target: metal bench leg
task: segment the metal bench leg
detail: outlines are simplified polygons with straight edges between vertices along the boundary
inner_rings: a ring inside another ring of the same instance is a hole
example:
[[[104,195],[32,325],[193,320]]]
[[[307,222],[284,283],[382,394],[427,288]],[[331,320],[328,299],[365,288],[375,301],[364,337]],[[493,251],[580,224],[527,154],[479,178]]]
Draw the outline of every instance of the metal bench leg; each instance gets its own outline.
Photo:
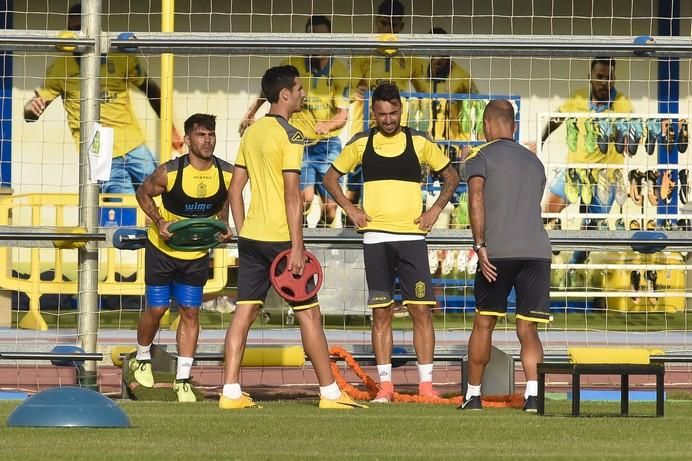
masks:
[[[580,412],[580,373],[573,373],[572,376],[572,416],[579,416]]]
[[[625,374],[621,374],[621,415],[628,415],[629,405],[629,375]]]
[[[544,415],[545,399],[545,373],[540,373],[539,371],[538,376],[538,386],[537,409],[537,413],[540,415]]]
[[[665,373],[661,372],[656,374],[656,417],[664,417],[664,374]]]

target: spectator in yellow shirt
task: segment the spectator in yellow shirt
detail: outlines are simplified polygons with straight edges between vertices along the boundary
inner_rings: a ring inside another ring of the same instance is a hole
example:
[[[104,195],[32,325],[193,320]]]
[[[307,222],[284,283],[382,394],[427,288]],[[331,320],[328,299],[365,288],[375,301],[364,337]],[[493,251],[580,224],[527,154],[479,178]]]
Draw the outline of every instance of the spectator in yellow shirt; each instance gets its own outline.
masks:
[[[576,90],[557,111],[565,113],[574,112],[593,112],[593,114],[613,112],[629,114],[633,111],[632,105],[627,96],[615,89],[615,60],[611,58],[592,59],[589,77],[589,88]],[[609,142],[610,136],[605,136],[607,143],[598,143],[598,135],[604,136],[600,127],[594,125],[593,119],[583,118],[562,118],[551,120],[544,130],[541,142],[545,142],[548,138],[564,121],[567,125],[567,139],[568,149],[567,164],[591,164],[595,163],[614,164],[624,164],[624,154],[617,151],[614,143]],[[557,213],[563,210],[570,202],[574,201],[574,197],[569,198],[566,188],[567,176],[581,170],[584,186],[590,188],[586,167],[562,169],[550,185],[548,197],[543,207],[545,212]],[[602,203],[598,194],[591,194],[589,189],[586,213],[609,213],[614,199],[614,193],[609,193],[606,201]],[[607,122],[614,119],[602,119]],[[612,124],[608,129],[613,129]]]
[[[306,213],[309,209],[316,189],[320,196],[323,208],[321,222],[326,225],[331,225],[335,219],[337,207],[335,201],[322,186],[323,178],[332,162],[341,150],[340,132],[347,122],[349,101],[348,96],[349,77],[347,68],[342,62],[330,56],[313,56],[309,57],[290,57],[280,65],[292,65],[298,69],[301,79],[306,82],[306,96],[301,110],[291,116],[290,123],[301,131],[305,139],[305,145],[301,178],[301,188]],[[307,33],[331,33],[331,22],[326,16],[312,16],[308,21],[305,28]],[[250,107],[241,122],[239,131],[242,135],[246,128],[254,122],[255,115],[266,99],[261,94]]]
[[[432,125],[429,133],[433,139],[462,139],[458,123],[461,112],[462,100],[452,100],[452,95],[470,95],[478,92],[477,88],[468,71],[460,66],[449,57],[437,56],[431,58],[425,73],[426,78],[417,82],[422,92],[438,95],[432,99],[431,110]],[[431,34],[447,34],[446,30],[440,27],[436,27],[431,30]]]
[[[400,91],[408,91],[411,83],[416,91],[424,91],[423,82],[425,78],[425,62],[421,59],[405,56],[398,52],[391,55],[384,53],[380,55],[357,57],[352,60],[353,96],[354,102],[351,108],[351,136],[367,129],[365,125],[364,102],[365,93],[369,90],[373,90],[384,83],[394,83]],[[405,24],[404,20],[405,10],[403,4],[398,0],[384,0],[379,4],[374,24],[375,32],[379,34],[396,34],[402,31]],[[361,172],[359,168],[347,175],[347,196],[352,203],[359,203],[363,181]]]
[[[541,142],[545,142],[548,138],[564,121],[567,127],[568,163],[576,166],[562,169],[552,181],[543,208],[544,212],[559,213],[570,203],[579,202],[581,213],[608,215],[615,200],[624,202],[626,195],[622,170],[618,168],[587,168],[583,164],[603,163],[620,165],[624,163],[624,153],[618,150],[612,141],[617,125],[612,118],[602,118],[603,125],[590,118],[574,118],[568,117],[550,121],[544,130]],[[598,113],[614,112],[628,114],[633,111],[631,102],[625,95],[615,89],[615,60],[611,58],[596,58],[591,61],[588,89],[580,89],[572,93],[569,98],[558,110],[564,113],[593,112],[595,117]],[[583,219],[582,228],[597,228],[606,219]],[[583,263],[588,255],[583,251],[574,251],[569,263]],[[572,269],[571,274],[577,274]]]
[[[148,77],[138,57],[122,53],[113,53],[102,57],[100,72],[101,77],[100,96],[100,122],[103,126],[113,128],[113,155],[110,179],[101,185],[101,192],[106,193],[134,193],[148,175],[153,174],[156,164],[154,156],[145,143],[144,135],[134,114],[129,93],[129,85],[135,86],[145,93],[154,111],[160,116],[160,105],[161,91],[158,85]],[[27,122],[37,121],[49,105],[58,97],[62,98],[69,126],[76,143],[79,144],[80,106],[80,54],[74,54],[58,57],[47,69],[43,87],[35,90],[34,97],[25,104],[24,117]],[[81,5],[77,4],[70,8],[68,16],[68,29],[77,31],[81,29]],[[183,139],[173,127],[173,149],[180,150],[183,145]]]

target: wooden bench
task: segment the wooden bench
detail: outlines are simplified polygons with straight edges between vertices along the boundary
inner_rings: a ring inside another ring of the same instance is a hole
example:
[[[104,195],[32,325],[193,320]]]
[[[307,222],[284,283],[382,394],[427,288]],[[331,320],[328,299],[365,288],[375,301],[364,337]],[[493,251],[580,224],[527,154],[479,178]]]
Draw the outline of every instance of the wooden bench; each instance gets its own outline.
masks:
[[[659,362],[646,364],[590,364],[566,362],[562,363],[538,363],[538,414],[543,415],[545,408],[545,380],[546,374],[572,374],[572,416],[580,416],[580,375],[621,375],[621,415],[626,416],[629,412],[629,375],[656,375],[656,417],[664,417],[664,382],[665,370],[664,363]]]

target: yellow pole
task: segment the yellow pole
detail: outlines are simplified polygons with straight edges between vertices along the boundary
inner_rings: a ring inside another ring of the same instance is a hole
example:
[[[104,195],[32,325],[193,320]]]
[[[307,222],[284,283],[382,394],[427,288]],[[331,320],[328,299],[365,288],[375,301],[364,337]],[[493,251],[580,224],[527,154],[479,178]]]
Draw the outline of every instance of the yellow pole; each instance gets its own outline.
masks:
[[[172,105],[173,97],[174,57],[172,53],[162,53],[161,60],[161,103],[160,126],[160,152],[159,159],[161,164],[171,159],[173,117]],[[174,0],[162,0],[162,33],[174,33]],[[160,322],[160,326],[166,326],[170,324],[170,312],[168,310]]]
[[[173,116],[172,103],[173,97],[174,57],[172,53],[163,53],[161,56],[161,103],[160,126],[160,153],[159,158],[161,164],[171,159]],[[174,33],[174,0],[162,0],[162,33]]]
[[[29,295],[30,299],[29,310],[19,323],[19,328],[46,331],[48,327],[40,312],[41,281],[40,278],[40,252],[38,248],[32,248],[30,252],[31,253],[30,266],[30,275],[29,279],[31,283],[31,287]],[[31,212],[32,226],[36,227],[40,226],[40,217],[41,207],[32,205]]]

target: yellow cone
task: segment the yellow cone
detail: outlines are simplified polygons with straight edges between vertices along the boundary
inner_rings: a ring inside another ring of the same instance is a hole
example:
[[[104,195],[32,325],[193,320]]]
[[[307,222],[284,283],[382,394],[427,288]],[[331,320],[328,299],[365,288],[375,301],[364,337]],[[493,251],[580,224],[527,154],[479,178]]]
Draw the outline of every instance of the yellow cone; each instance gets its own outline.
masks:
[[[86,245],[85,241],[59,240],[54,240],[53,244],[55,248],[64,249],[71,249],[82,248]],[[78,227],[56,227],[56,233],[81,234],[86,234],[86,229]]]
[[[378,41],[385,42],[396,42],[397,38],[395,34],[381,34],[377,36]],[[397,53],[398,49],[394,47],[381,47],[377,50],[382,54],[387,56],[391,56]]]
[[[258,366],[256,367],[269,366],[298,367],[303,366],[305,361],[305,354],[302,346],[286,346],[284,347],[248,347],[245,351],[242,362],[242,366]]]
[[[69,45],[60,43],[56,43],[55,47],[57,50],[65,52],[72,52],[76,50],[76,45]],[[62,31],[57,34],[57,38],[66,39],[78,38],[78,36],[75,32],[71,31]]]
[[[114,365],[118,367],[122,367],[123,361],[121,356],[126,355],[132,352],[136,351],[136,347],[132,346],[114,346],[111,350],[111,359]]]

